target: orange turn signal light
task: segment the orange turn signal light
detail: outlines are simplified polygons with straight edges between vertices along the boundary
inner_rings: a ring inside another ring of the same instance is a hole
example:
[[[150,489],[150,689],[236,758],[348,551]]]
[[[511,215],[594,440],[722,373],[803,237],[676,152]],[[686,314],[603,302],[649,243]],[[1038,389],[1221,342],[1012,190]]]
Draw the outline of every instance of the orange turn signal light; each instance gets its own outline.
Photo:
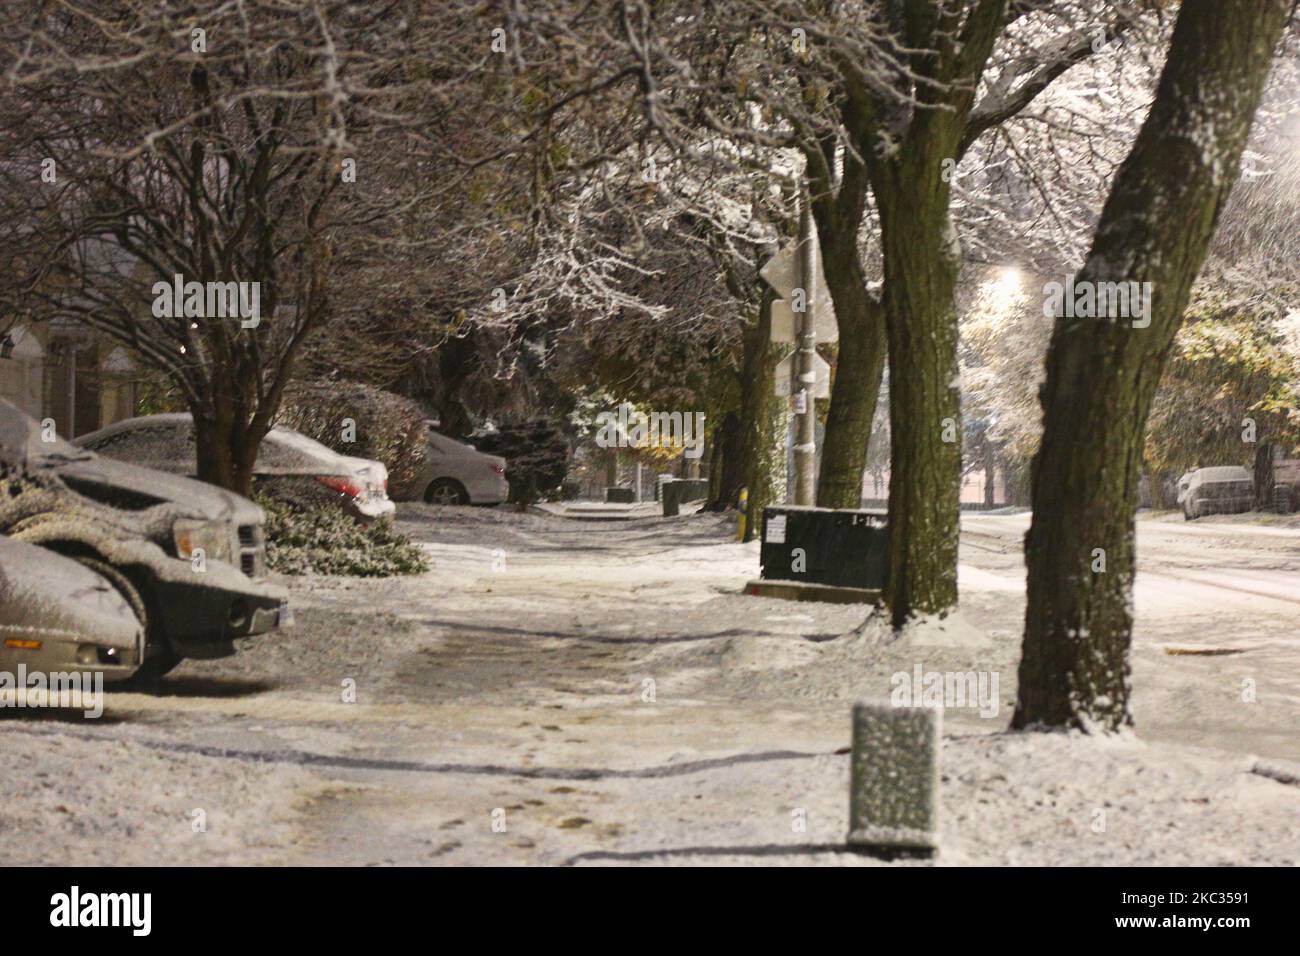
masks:
[[[37,650],[42,646],[42,642],[37,640],[21,639],[6,639],[4,643],[5,647],[9,648],[27,650]]]

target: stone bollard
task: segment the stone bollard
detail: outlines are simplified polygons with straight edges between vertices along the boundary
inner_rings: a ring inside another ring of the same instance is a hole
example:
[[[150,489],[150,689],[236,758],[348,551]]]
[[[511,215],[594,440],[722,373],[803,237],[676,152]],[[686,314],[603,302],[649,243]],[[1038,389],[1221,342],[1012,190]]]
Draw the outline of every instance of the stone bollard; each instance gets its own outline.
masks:
[[[903,855],[932,856],[938,849],[939,756],[942,730],[942,709],[926,707],[896,707],[889,703],[860,702],[854,705],[850,789],[850,830],[847,841],[851,849],[886,856]]]
[[[685,481],[676,480],[663,483],[661,487],[662,513],[664,517],[680,515],[680,500],[679,495]]]

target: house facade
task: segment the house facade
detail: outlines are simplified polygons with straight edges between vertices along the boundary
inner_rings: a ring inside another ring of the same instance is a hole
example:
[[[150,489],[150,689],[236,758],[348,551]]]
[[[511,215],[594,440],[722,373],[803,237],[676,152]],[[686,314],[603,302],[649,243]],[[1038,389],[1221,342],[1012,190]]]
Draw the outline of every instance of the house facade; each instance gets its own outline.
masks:
[[[2,337],[4,354],[0,355],[0,395],[38,420],[53,419],[58,435],[72,439],[136,414],[139,387],[136,364],[122,346],[79,326],[56,323],[34,325],[14,324]]]

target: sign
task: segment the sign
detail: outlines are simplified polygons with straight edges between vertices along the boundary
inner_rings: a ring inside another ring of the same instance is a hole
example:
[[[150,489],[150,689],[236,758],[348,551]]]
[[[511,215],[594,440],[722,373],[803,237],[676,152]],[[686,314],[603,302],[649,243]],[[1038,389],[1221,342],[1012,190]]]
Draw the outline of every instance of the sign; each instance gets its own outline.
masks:
[[[783,514],[770,516],[765,523],[765,540],[770,543],[784,543],[786,539],[786,516]]]
[[[791,322],[795,333],[799,327],[798,316],[793,312],[789,303],[794,298],[794,290],[800,286],[798,243],[789,243],[778,251],[760,270],[760,276],[783,297],[772,304],[773,342],[794,341],[793,337],[786,339],[777,338],[779,311],[782,323]],[[814,229],[811,234],[813,257],[817,271],[816,296],[811,306],[817,342],[832,344],[838,341],[838,327],[833,305],[825,280],[818,240]]]
[[[795,344],[800,323],[798,318],[784,299],[777,299],[772,302],[771,311],[771,342],[781,344]]]
[[[778,363],[775,373],[775,394],[779,397],[788,397],[798,389],[793,388],[799,353],[796,349]],[[830,365],[819,354],[815,353],[813,360],[815,375],[815,382],[810,390],[812,398],[830,398]]]

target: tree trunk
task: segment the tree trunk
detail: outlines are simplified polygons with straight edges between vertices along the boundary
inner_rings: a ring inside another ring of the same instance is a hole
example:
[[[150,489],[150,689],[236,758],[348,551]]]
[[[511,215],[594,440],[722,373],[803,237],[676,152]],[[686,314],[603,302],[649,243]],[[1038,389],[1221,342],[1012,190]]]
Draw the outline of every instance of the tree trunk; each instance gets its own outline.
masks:
[[[862,481],[885,361],[884,317],[878,300],[867,289],[858,249],[858,236],[863,220],[869,186],[868,170],[859,158],[848,152],[839,157],[840,175],[836,176],[838,141],[834,136],[805,144],[804,153],[811,197],[811,210],[817,231],[826,286],[835,309],[839,331],[836,370],[820,453],[820,469],[815,501],[822,507],[856,508],[861,506]],[[848,96],[841,105],[845,127],[860,136],[866,121],[859,102]]]
[[[1251,5],[1251,16],[1219,0],[1184,0],[1153,105],[1132,151],[1118,173],[1095,234],[1092,250],[1076,282],[1152,282],[1149,309],[1136,323],[1112,314],[1098,318],[1057,317],[1041,396],[1046,426],[1033,471],[1033,521],[1026,539],[1028,604],[1014,728],[1038,725],[1108,731],[1131,723],[1129,653],[1132,626],[1131,593],[1134,570],[1134,524],[1144,430],[1154,394],[1220,211],[1236,179],[1241,155],[1291,0],[1262,0]]]
[[[1163,509],[1171,507],[1173,503],[1169,500],[1166,489],[1170,474],[1164,471],[1151,471],[1150,476],[1150,488],[1152,507],[1156,509]]]
[[[835,236],[821,236],[827,286],[834,304],[839,328],[838,358],[822,448],[817,503],[819,507],[856,508],[861,506],[863,476],[874,415],[883,375],[886,349],[883,311],[868,291],[858,256],[856,235],[841,233]]]
[[[253,467],[262,435],[254,437],[238,416],[228,411],[220,414],[205,414],[200,411],[193,413],[198,479],[246,497],[251,497]]]
[[[984,504],[987,509],[991,509],[995,506],[996,500],[995,480],[996,476],[996,458],[993,445],[986,436],[984,442],[984,474],[985,478],[984,497]]]
[[[713,453],[710,471],[710,510],[722,511],[735,506],[739,493],[746,480],[745,464],[743,455],[740,417],[734,412],[727,412],[720,427],[715,431],[712,449]]]
[[[230,446],[227,436],[220,431],[216,423],[196,413],[193,417],[195,433],[197,464],[197,476],[199,480],[228,489],[233,483],[233,465]]]
[[[891,471],[889,495],[890,559],[887,598],[895,628],[915,615],[945,612],[957,603],[956,569],[961,459],[956,319],[954,297],[960,255],[947,213],[947,186],[934,187],[938,159],[931,164],[919,157],[898,169],[886,190],[879,190],[885,270],[884,300],[890,376]],[[936,144],[940,157],[951,149]]]
[[[1274,494],[1275,486],[1273,461],[1275,456],[1274,444],[1270,442],[1262,442],[1257,446],[1254,467],[1255,510],[1265,512],[1272,511],[1274,507]]]
[[[1010,465],[1004,458],[1003,467],[1004,485],[1007,504],[1023,507],[1031,505],[1031,493],[1029,479],[1030,468],[1028,463],[1018,461]]]
[[[773,500],[781,483],[776,480],[772,449],[778,437],[778,422],[782,420],[781,405],[784,400],[776,397],[774,391],[774,372],[777,355],[771,344],[771,304],[776,296],[769,290],[764,291],[758,321],[746,331],[741,390],[741,420],[740,424],[743,470],[748,491],[748,516],[745,540],[753,540],[760,527],[762,509]],[[784,459],[778,464],[784,468]]]
[[[889,500],[890,562],[886,595],[895,628],[917,614],[947,613],[957,602],[957,542],[961,463],[955,290],[962,252],[949,216],[951,185],[944,171],[978,132],[967,125],[984,67],[1005,24],[1005,0],[980,0],[969,4],[900,4],[900,20],[908,45],[919,52],[911,58],[913,70],[935,82],[917,82],[912,90],[916,102],[903,132],[861,143],[880,220],[884,279],[883,296],[890,376],[891,468]]]

